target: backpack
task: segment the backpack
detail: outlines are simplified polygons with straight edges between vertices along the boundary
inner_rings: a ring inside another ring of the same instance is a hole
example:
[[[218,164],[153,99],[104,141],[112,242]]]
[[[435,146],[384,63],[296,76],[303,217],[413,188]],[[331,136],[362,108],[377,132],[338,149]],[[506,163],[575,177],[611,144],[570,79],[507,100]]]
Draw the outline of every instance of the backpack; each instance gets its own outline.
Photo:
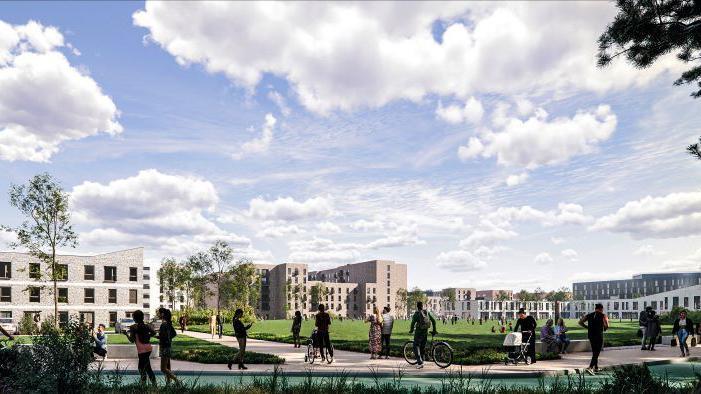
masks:
[[[427,330],[431,327],[431,323],[430,318],[427,311],[421,309],[420,313],[420,317],[417,325],[419,329],[423,330]]]

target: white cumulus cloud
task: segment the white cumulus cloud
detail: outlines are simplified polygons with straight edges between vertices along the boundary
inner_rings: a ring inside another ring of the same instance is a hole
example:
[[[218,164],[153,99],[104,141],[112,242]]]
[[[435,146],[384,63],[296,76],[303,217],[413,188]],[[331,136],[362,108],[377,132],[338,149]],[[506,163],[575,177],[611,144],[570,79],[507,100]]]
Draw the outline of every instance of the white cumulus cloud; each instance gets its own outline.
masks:
[[[523,173],[511,175],[508,176],[505,182],[507,186],[515,186],[523,183],[528,179],[529,175],[527,172],[523,172]]]
[[[319,196],[318,197],[310,198],[302,202],[296,200],[291,197],[281,197],[271,201],[266,200],[262,198],[254,198],[249,203],[249,215],[254,218],[268,220],[281,220],[290,221],[331,216],[333,212],[331,200],[325,197]]]
[[[561,250],[561,255],[565,258],[571,261],[577,261],[579,256],[578,252],[572,249],[566,249],[562,251]]]
[[[554,261],[550,254],[546,252],[543,252],[534,257],[534,262],[537,264],[548,264],[554,262]]]
[[[55,27],[45,27],[33,20],[24,25],[12,26],[0,20],[0,160],[45,162],[58,152],[62,143],[104,133],[114,135],[122,132],[122,127],[117,121],[119,113],[113,101],[103,93],[97,82],[71,65],[68,60],[57,48],[65,46],[62,34]]]
[[[233,158],[239,160],[246,156],[267,152],[273,140],[273,130],[277,120],[272,114],[268,113],[265,117],[265,122],[262,128],[262,133],[260,137],[253,139],[242,144],[239,152],[232,154]]]
[[[468,251],[462,250],[453,250],[455,251],[441,252],[436,258],[437,266],[444,269],[455,272],[465,272],[481,270],[487,266],[487,263],[482,259]]]
[[[471,97],[461,106],[455,104],[444,107],[440,101],[435,112],[438,118],[452,124],[457,124],[467,122],[475,124],[481,120],[484,113],[484,110],[481,102],[473,97]]]

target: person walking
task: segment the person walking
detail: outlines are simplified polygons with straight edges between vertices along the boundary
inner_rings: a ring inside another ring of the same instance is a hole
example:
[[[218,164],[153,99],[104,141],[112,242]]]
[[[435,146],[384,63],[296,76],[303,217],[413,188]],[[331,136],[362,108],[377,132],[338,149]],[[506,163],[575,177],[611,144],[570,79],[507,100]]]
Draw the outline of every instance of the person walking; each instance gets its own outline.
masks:
[[[646,336],[649,343],[648,350],[655,351],[655,344],[656,346],[658,336],[661,334],[661,325],[658,317],[655,310],[650,310],[647,323],[646,330]]]
[[[586,371],[592,375],[599,371],[598,364],[598,358],[603,347],[603,334],[608,328],[608,319],[603,310],[603,305],[598,302],[595,306],[595,311],[585,315],[578,321],[579,325],[587,329],[587,333],[590,343],[592,351],[592,356],[589,367]]]
[[[300,334],[302,323],[302,316],[300,311],[296,311],[293,320],[292,324],[291,331],[293,335],[293,340],[294,348],[300,348],[301,346],[300,338]]]
[[[253,323],[246,325],[243,324],[240,319],[243,317],[243,309],[237,309],[234,314],[233,321],[233,327],[235,336],[237,340],[239,349],[237,355],[233,360],[230,360],[227,366],[231,370],[233,362],[238,362],[238,370],[245,370],[249,369],[244,365],[244,359],[246,347],[247,337],[247,332],[251,327]]]
[[[382,348],[381,355],[384,353],[385,359],[389,359],[390,353],[391,334],[393,329],[394,317],[391,315],[389,307],[384,307],[383,310],[382,321],[383,319],[382,328]]]
[[[209,323],[210,327],[211,337],[213,340],[216,334],[216,316],[211,314]]]
[[[160,308],[158,314],[162,322],[158,332],[160,364],[160,369],[166,379],[166,386],[172,381],[177,383],[177,379],[171,369],[172,339],[176,337],[177,333],[172,323],[172,315],[171,311],[165,308]]]
[[[333,362],[333,349],[331,345],[329,333],[329,327],[331,324],[331,319],[328,313],[325,312],[325,308],[323,304],[318,304],[318,312],[315,317],[315,326],[317,330],[317,334],[319,343],[318,343],[320,350],[322,361],[326,360],[325,359],[325,355],[323,351],[324,347],[326,349],[331,360],[327,361],[330,363]]]
[[[568,329],[565,324],[563,318],[559,318],[557,324],[554,329],[556,339],[559,345],[559,350],[561,354],[566,354],[571,341],[568,337],[567,334]]]
[[[524,342],[528,342],[528,350],[527,354],[530,358],[532,363],[536,363],[536,357],[535,344],[536,340],[535,331],[537,327],[537,321],[531,316],[526,314],[525,309],[520,308],[518,312],[518,318],[514,330],[516,332],[520,331],[522,334],[522,339]]]
[[[220,339],[221,339],[223,335],[223,331],[224,319],[221,313],[217,313],[216,318],[217,334],[219,338]]]
[[[382,325],[383,323],[382,318],[376,305],[373,305],[373,312],[366,320],[366,322],[370,323],[369,332],[369,350],[371,355],[370,358],[374,359],[378,357],[381,351],[381,339]]]
[[[640,312],[639,317],[639,329],[641,333],[641,350],[648,350],[646,343],[647,335],[646,337],[647,325],[649,316],[651,309],[653,308],[649,306],[645,308],[645,310]]]
[[[432,327],[431,335],[436,335],[437,333],[435,320],[429,312],[423,309],[423,303],[419,301],[416,304],[417,309],[412,317],[409,334],[414,333],[413,344],[413,350],[417,360],[417,369],[423,368],[425,353],[425,349],[427,341],[428,330]]]
[[[187,318],[185,314],[184,314],[179,317],[179,325],[181,329],[181,334],[182,332],[183,334],[186,329],[187,322]]]
[[[156,379],[150,363],[150,358],[152,351],[152,346],[150,343],[150,339],[156,335],[152,328],[144,323],[144,313],[140,310],[136,310],[132,315],[132,317],[135,322],[125,334],[131,343],[135,343],[138,355],[138,368],[141,378],[141,383],[145,385],[147,376],[153,386],[156,387]]]
[[[693,323],[691,319],[687,317],[687,313],[685,310],[681,310],[678,317],[674,322],[673,327],[672,334],[676,336],[678,341],[681,352],[681,357],[689,356],[689,347],[687,343],[687,340],[690,334],[694,332],[693,327]]]

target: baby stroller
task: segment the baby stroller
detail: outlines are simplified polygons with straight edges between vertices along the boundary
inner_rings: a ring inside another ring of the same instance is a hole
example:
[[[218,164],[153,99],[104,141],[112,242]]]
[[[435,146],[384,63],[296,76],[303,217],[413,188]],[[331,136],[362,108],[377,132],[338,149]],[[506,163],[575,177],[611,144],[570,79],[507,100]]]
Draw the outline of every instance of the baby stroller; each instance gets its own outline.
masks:
[[[319,338],[318,334],[317,329],[313,329],[311,336],[307,339],[307,350],[305,354],[304,361],[313,364],[316,358],[320,358],[321,354],[320,352],[324,352],[324,356],[326,356],[322,358],[322,362],[324,358],[329,364],[333,361],[333,357],[329,355],[326,348],[320,349]],[[331,345],[332,349],[333,347],[332,343]]]
[[[510,362],[515,365],[522,361],[527,365],[531,364],[532,360],[528,354],[530,337],[534,333],[528,332],[523,333],[519,332],[513,332],[508,334],[507,334],[504,340],[503,345],[507,354],[504,362],[507,366]]]

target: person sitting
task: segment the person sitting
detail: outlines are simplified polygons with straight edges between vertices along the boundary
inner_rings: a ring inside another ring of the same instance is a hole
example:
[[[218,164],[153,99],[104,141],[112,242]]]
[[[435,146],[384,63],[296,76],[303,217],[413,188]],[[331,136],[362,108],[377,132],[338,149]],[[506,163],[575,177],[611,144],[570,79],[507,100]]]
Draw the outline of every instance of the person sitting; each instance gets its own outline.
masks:
[[[568,328],[566,327],[563,319],[559,317],[557,324],[554,328],[554,331],[557,343],[558,343],[560,352],[562,354],[567,354],[567,349],[570,344],[571,340],[568,338],[567,334]]]
[[[553,327],[553,319],[548,319],[545,326],[542,327],[540,333],[541,338],[541,342],[546,345],[546,352],[550,353],[551,352],[556,352],[558,348],[556,338]]]
[[[497,333],[496,332],[495,326],[492,326],[491,328],[491,332],[493,333]]]
[[[506,328],[503,324],[500,329],[500,333],[502,333],[502,334],[506,332]]]

